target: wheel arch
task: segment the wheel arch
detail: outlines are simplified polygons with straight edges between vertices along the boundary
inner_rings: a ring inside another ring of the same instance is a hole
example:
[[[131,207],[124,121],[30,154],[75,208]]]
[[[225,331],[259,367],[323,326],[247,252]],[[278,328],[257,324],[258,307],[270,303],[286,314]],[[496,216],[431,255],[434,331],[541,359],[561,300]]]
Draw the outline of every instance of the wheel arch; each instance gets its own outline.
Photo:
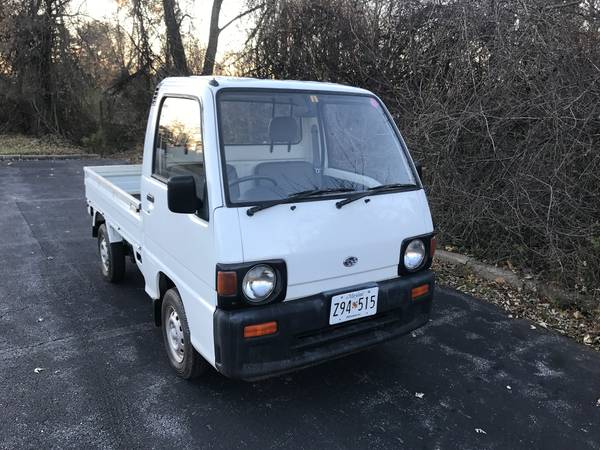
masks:
[[[162,303],[164,295],[168,290],[172,288],[176,288],[175,284],[171,278],[161,271],[159,271],[157,275],[158,277],[158,298],[153,301],[154,319],[155,325],[159,327],[162,323],[162,315],[161,311],[162,307]]]
[[[92,209],[92,237],[97,238],[98,236],[98,231],[100,226],[104,223],[105,223],[105,219],[103,215],[99,212]]]

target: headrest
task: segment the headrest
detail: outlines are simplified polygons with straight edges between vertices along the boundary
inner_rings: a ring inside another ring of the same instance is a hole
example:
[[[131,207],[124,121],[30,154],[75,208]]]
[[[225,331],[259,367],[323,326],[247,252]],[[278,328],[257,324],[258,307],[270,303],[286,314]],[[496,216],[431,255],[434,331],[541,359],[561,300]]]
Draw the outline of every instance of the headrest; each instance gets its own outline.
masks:
[[[269,126],[269,132],[272,143],[296,143],[299,139],[299,129],[295,118],[288,116],[273,117]]]

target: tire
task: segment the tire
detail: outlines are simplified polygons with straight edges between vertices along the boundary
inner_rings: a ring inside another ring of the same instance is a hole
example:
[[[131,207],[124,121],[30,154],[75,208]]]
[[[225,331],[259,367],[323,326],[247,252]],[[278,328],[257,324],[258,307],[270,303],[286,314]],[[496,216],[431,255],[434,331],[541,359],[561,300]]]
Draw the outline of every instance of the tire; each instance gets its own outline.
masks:
[[[106,224],[101,224],[98,230],[98,248],[100,256],[100,262],[103,278],[107,281],[113,283],[117,283],[124,279],[125,271],[125,251],[123,243],[110,243],[106,226]]]
[[[178,291],[174,288],[167,290],[163,298],[161,311],[162,317],[162,327],[163,341],[170,365],[175,371],[178,376],[184,379],[191,379],[196,378],[206,371],[208,364],[204,359],[193,347],[191,343],[188,323],[184,308]]]

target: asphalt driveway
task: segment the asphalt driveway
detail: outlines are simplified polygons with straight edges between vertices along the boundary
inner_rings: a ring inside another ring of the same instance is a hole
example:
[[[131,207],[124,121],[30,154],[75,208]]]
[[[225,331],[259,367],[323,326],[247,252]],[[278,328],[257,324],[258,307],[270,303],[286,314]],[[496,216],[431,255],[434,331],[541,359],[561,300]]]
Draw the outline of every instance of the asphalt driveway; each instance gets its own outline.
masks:
[[[492,305],[447,289],[437,291],[431,324],[418,332],[370,351],[282,377],[256,383],[234,382],[214,373],[192,383],[175,378],[168,365],[159,330],[153,326],[151,304],[144,292],[141,275],[130,265],[125,282],[116,287],[103,282],[84,204],[82,166],[100,163],[95,161],[31,161],[0,164],[0,448],[40,447],[165,448],[450,448],[528,448],[600,449],[600,354],[547,330],[530,328],[529,322],[511,319]]]

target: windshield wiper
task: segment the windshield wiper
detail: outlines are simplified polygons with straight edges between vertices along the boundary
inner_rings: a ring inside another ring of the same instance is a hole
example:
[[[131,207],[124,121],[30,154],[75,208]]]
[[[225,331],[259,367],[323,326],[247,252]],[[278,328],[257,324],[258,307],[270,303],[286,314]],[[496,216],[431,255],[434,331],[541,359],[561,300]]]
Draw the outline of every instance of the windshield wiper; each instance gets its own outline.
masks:
[[[317,195],[333,193],[348,192],[355,191],[350,188],[331,188],[329,189],[315,189],[302,191],[291,194],[286,198],[273,201],[265,203],[249,208],[246,212],[248,216],[253,216],[256,212],[281,204],[287,203]]]
[[[396,191],[415,188],[418,186],[415,184],[411,184],[395,183],[393,184],[386,184],[369,188],[365,191],[358,192],[354,194],[349,196],[345,199],[337,202],[335,206],[339,209],[348,204],[378,192],[391,191]]]

